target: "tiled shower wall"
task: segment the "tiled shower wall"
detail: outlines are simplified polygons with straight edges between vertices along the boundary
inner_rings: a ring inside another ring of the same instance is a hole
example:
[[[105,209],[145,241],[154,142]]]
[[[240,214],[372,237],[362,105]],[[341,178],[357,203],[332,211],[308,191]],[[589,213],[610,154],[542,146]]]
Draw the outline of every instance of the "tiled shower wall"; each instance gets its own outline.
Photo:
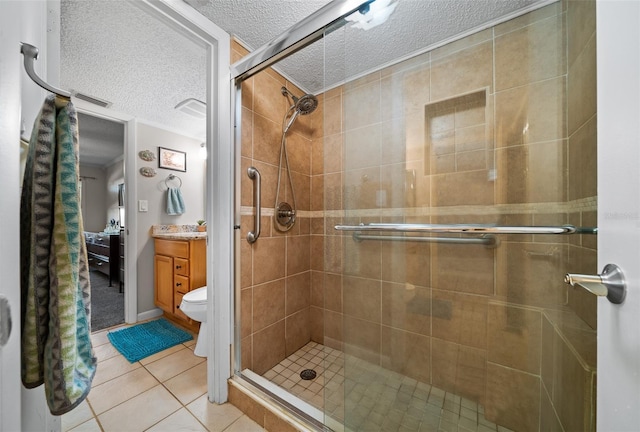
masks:
[[[316,207],[311,226],[311,244],[325,249],[324,263],[312,267],[311,319],[312,339],[483,404],[488,419],[514,430],[589,430],[594,428],[595,375],[595,300],[563,284],[564,272],[597,273],[595,236],[502,236],[499,247],[367,241],[356,242],[332,229],[339,222],[493,223],[499,225],[596,225],[595,150],[595,3],[579,1],[557,3],[349,83],[324,94],[324,143],[313,141],[312,190],[324,189],[324,207]],[[315,163],[323,153],[324,166]]]
[[[271,227],[282,119],[288,105],[279,88],[288,82],[274,71],[264,72],[243,84],[242,170],[254,164],[263,176],[263,235],[253,247],[241,241],[242,366],[261,374],[310,339],[484,404],[487,419],[515,430],[594,430],[596,326],[595,299],[562,284],[564,272],[597,273],[595,236],[502,236],[499,247],[367,241],[359,243],[334,231],[333,225],[344,222],[494,223],[500,225],[596,225],[595,50],[595,7],[592,1],[559,2],[326,92],[314,114],[299,118],[288,139],[301,217],[293,231],[283,236]],[[251,227],[251,182],[242,175],[242,239]],[[247,52],[234,43],[234,61]]]
[[[317,113],[299,117],[287,135],[287,146],[297,202],[298,218],[294,228],[283,234],[273,227],[273,214],[276,192],[283,118],[291,103],[281,92],[282,85],[298,96],[304,93],[270,68],[244,82],[242,90],[241,230],[241,321],[241,367],[251,369],[260,375],[310,341],[310,324],[309,320],[311,273],[310,227],[311,185],[311,143],[314,121],[322,115]],[[262,179],[262,230],[259,240],[250,246],[245,239],[248,231],[253,229],[253,184],[245,173],[251,165],[260,171]],[[283,168],[280,200],[293,204],[287,175]],[[234,41],[232,47],[232,63],[248,52]]]

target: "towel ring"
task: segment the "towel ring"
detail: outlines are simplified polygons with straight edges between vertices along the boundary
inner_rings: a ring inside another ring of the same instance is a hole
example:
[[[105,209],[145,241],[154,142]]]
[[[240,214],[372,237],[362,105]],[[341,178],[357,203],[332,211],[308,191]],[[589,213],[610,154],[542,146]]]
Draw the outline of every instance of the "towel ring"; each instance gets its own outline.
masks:
[[[179,186],[177,187],[181,187],[182,186],[182,182],[181,178],[173,174],[170,174],[165,180],[165,185],[169,188],[168,180],[169,181],[177,179],[179,182]]]

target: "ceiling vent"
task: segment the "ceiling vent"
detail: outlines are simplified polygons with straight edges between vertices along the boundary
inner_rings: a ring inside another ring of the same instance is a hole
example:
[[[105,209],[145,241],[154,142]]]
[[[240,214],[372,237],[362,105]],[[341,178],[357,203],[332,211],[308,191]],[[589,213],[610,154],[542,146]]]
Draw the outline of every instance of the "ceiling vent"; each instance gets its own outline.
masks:
[[[104,108],[109,108],[112,104],[112,102],[107,101],[75,91],[72,91],[73,97],[79,99],[86,101]]]
[[[206,118],[206,103],[203,102],[194,98],[189,98],[177,104],[174,108],[184,113],[197,118],[202,119]]]

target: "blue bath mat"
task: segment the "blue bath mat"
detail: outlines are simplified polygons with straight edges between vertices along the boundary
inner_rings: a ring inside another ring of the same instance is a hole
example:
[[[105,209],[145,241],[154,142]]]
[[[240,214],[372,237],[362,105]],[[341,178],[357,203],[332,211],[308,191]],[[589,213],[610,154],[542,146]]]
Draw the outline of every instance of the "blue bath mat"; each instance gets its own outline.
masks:
[[[154,354],[171,347],[193,339],[192,335],[187,332],[176,327],[163,318],[158,320],[152,321],[126,328],[109,332],[108,337],[112,344],[129,362],[133,363]]]

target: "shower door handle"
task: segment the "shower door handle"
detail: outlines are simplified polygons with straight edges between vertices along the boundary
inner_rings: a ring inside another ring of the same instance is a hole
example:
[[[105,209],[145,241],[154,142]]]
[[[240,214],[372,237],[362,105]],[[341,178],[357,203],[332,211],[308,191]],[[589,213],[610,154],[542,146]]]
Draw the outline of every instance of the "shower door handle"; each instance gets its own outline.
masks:
[[[254,167],[249,167],[247,171],[248,177],[253,180],[254,184],[254,204],[255,208],[254,223],[254,229],[247,234],[247,241],[251,244],[255,242],[260,235],[261,225],[260,227],[261,219],[261,177],[259,171]]]
[[[577,285],[597,296],[606,296],[609,301],[615,304],[620,304],[624,301],[626,293],[626,284],[623,272],[619,267],[614,264],[607,264],[600,275],[565,274],[564,282],[573,286]]]

